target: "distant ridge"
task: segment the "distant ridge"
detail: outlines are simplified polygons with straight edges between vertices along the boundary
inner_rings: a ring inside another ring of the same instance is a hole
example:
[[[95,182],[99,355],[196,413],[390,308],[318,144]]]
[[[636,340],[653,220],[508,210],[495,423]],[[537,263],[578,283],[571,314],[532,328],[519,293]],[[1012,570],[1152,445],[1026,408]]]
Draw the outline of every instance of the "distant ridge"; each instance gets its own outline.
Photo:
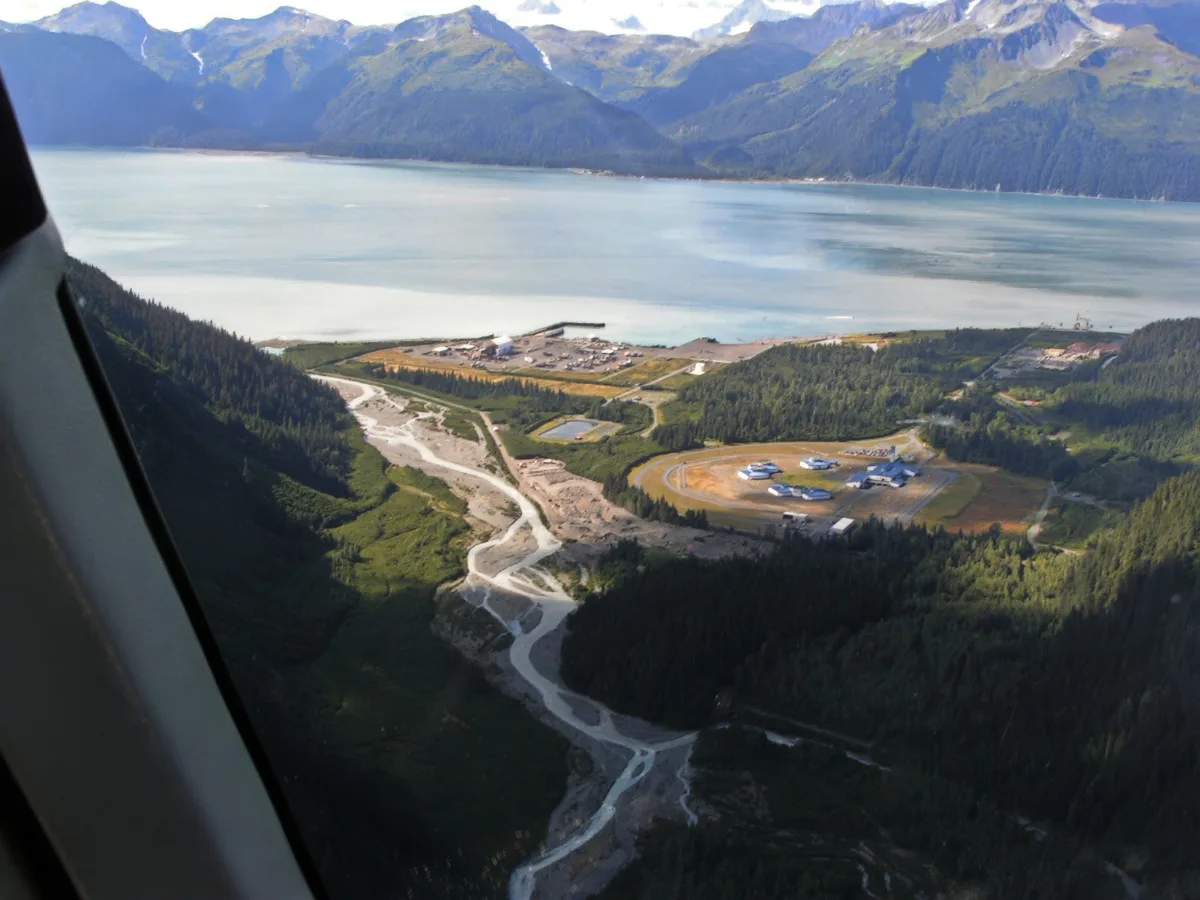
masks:
[[[947,0],[932,7],[867,0],[819,7],[811,16],[787,16],[802,4],[745,0],[712,38],[582,32],[549,25],[517,29],[476,5],[448,15],[422,16],[394,26],[362,27],[284,6],[259,19],[221,19],[182,33],[154,29],[137,11],[116,3],[79,3],[29,26],[0,26],[0,58],[28,136],[42,142],[306,150],[328,154],[579,168],[637,175],[704,177],[811,177],[1154,199],[1200,200],[1200,20],[1195,3],[1157,0]]]

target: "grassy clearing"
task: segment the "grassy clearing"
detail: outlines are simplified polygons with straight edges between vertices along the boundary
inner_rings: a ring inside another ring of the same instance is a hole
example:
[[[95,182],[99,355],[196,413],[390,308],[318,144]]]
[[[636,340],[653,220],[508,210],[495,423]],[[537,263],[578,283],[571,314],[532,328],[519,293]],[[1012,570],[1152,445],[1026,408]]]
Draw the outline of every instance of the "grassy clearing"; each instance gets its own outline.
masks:
[[[1112,460],[1089,470],[1072,480],[1068,486],[1068,490],[1077,491],[1118,503],[1129,504],[1138,502],[1149,496],[1160,483],[1185,471],[1187,467],[1173,462],[1155,462],[1150,460],[1125,457]]]
[[[519,368],[505,371],[510,374],[522,376],[534,379],[538,381],[560,381],[586,383],[598,383],[606,380],[604,373],[586,372],[581,372],[573,370],[548,370],[533,368]]]
[[[1039,542],[1069,549],[1087,549],[1093,544],[1096,536],[1102,531],[1116,524],[1121,514],[1114,510],[1107,510],[1088,504],[1072,502],[1060,497],[1055,500],[1048,511],[1047,517],[1039,536]]]
[[[442,423],[446,430],[467,441],[478,442],[478,436],[474,423],[475,417],[461,410],[451,408],[446,411]]]
[[[779,480],[784,484],[818,487],[829,489],[837,488],[845,483],[849,473],[839,468],[827,470],[800,470],[787,472],[779,476]]]
[[[689,364],[689,360],[659,357],[650,359],[636,366],[604,378],[606,384],[616,385],[628,387],[637,387],[685,366]]]
[[[572,473],[600,482],[610,475],[620,475],[637,465],[664,452],[662,447],[650,440],[636,435],[617,434],[598,442],[555,442],[541,441],[510,429],[501,432],[501,437],[509,453],[516,458],[524,459],[542,457],[562,460]]]
[[[960,482],[973,478],[979,482],[981,488],[955,515],[943,517],[938,523],[950,530],[977,533],[985,531],[998,523],[1006,534],[1019,534],[1027,530],[1033,515],[1044,501],[1050,483],[1043,479],[1017,475],[991,467],[966,464],[949,467],[958,472]],[[958,503],[969,489],[963,486],[955,499],[946,502],[942,509],[951,510],[950,502]],[[928,508],[920,519],[928,524],[933,524]],[[930,506],[937,514],[938,498]],[[957,487],[957,483],[945,492],[951,494]]]
[[[697,380],[707,376],[698,376],[685,373],[681,373],[670,377],[658,383],[655,388],[672,391],[678,391]]]
[[[917,520],[919,524],[952,528],[955,519],[979,496],[983,489],[983,483],[978,476],[970,472],[961,472],[958,479],[948,488],[936,497],[925,509]]]
[[[286,348],[282,358],[286,361],[304,370],[353,358],[364,354],[398,346],[400,342],[394,341],[379,341],[375,342],[329,342],[300,344]]]
[[[609,398],[614,397],[623,392],[619,387],[585,381],[560,378],[544,373],[531,374],[539,370],[517,370],[512,373],[470,368],[446,362],[389,351],[379,351],[359,357],[362,362],[373,363],[383,363],[391,369],[401,368],[450,373],[488,383],[495,383],[513,379],[527,383],[557,389],[574,396]]]

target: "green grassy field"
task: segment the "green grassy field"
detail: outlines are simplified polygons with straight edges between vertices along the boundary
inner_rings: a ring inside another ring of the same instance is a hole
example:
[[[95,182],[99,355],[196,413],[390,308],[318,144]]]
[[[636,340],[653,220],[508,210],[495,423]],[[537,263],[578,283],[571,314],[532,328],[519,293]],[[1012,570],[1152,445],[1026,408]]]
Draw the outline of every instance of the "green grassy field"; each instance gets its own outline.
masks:
[[[922,524],[933,526],[941,525],[948,528],[981,493],[983,485],[979,477],[969,472],[963,472],[954,484],[941,493],[929,504],[917,519]]]
[[[782,474],[778,479],[785,484],[818,487],[828,489],[833,489],[842,486],[848,477],[848,473],[839,468],[827,470],[806,470],[802,469]]]
[[[1061,497],[1053,501],[1039,536],[1040,543],[1071,549],[1086,549],[1099,532],[1116,524],[1121,514],[1114,510],[1106,510],[1087,504],[1072,502]]]
[[[658,383],[655,387],[664,390],[676,391],[681,389],[694,382],[698,378],[702,378],[706,376],[697,376],[686,373],[682,373],[670,377]]]
[[[473,416],[461,410],[450,408],[445,414],[442,425],[450,432],[463,439],[474,442],[478,441],[478,434],[476,430]]]
[[[644,361],[638,365],[606,377],[604,383],[618,386],[633,387],[639,386],[688,365],[689,360],[664,357],[657,357]]]
[[[542,441],[507,428],[500,435],[509,453],[518,458],[548,457],[563,460],[571,472],[601,482],[609,475],[620,475],[644,461],[664,452],[658,444],[634,434],[617,434],[598,442],[558,442]]]
[[[375,342],[337,342],[300,344],[286,348],[282,358],[286,361],[305,370],[351,358],[379,350],[399,346],[400,342],[394,341],[379,341]]]

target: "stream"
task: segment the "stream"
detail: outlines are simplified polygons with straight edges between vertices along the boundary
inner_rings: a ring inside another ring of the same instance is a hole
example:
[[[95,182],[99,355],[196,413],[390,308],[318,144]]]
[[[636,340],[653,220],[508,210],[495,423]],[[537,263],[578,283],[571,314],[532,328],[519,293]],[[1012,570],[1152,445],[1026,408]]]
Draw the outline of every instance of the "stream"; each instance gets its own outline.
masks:
[[[693,744],[697,734],[687,733],[666,742],[651,743],[623,734],[614,723],[612,712],[600,703],[572,692],[537,670],[530,657],[533,645],[559,627],[577,606],[558,581],[546,571],[534,567],[560,549],[562,543],[545,527],[533,502],[499,475],[441,458],[421,440],[412,423],[434,417],[427,412],[399,426],[384,425],[360,409],[366,403],[380,397],[400,411],[405,407],[376,386],[343,379],[314,376],[327,383],[351,385],[363,393],[348,404],[369,438],[414,449],[426,463],[482,481],[516,503],[521,515],[504,533],[469,550],[467,585],[480,586],[486,591],[483,607],[515,637],[508,654],[515,670],[534,689],[545,711],[574,730],[599,742],[629,751],[630,758],[594,813],[571,837],[521,865],[512,875],[509,886],[509,900],[531,900],[539,872],[571,855],[601,832],[615,816],[621,799],[653,769],[658,752]],[[537,547],[498,573],[488,576],[478,564],[482,553],[515,541],[527,527]],[[493,589],[524,597],[541,611],[540,620],[532,630],[525,631],[520,621],[508,621],[489,604]],[[599,710],[599,722],[593,726],[579,719],[568,701],[572,698],[584,701]],[[685,787],[680,803],[690,824],[696,820],[686,801],[690,794],[686,759],[677,776]]]

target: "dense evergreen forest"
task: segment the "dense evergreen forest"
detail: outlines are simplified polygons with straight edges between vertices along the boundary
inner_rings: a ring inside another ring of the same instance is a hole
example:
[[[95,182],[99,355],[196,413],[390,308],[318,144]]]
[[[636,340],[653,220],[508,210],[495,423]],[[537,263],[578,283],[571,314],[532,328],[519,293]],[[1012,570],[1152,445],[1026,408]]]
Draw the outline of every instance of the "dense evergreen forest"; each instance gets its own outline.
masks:
[[[965,391],[959,399],[947,401],[939,409],[940,414],[952,416],[958,421],[955,425],[933,422],[922,430],[922,438],[934,448],[942,450],[951,460],[996,466],[1020,474],[1047,478],[1059,482],[1066,482],[1081,472],[1081,466],[1062,441],[1053,439],[1044,428],[1022,422],[996,400],[994,389],[988,386],[976,386]]]
[[[1080,423],[1131,453],[1161,461],[1179,457],[1200,457],[1200,318],[1159,321],[1136,331],[1127,339],[1115,364],[1104,369],[1095,380],[1072,383],[1057,390],[1046,405],[1067,420]]]
[[[941,403],[946,392],[973,378],[1027,335],[1028,331],[961,329],[936,337],[916,336],[887,344],[876,351],[857,345],[782,345],[744,362],[734,363],[685,387],[666,413],[668,424],[690,423],[694,431],[670,437],[676,445],[700,436],[730,443],[788,440],[837,440],[881,436],[895,432],[902,422],[928,413]]]
[[[193,396],[223,422],[247,431],[271,457],[272,464],[293,477],[335,491],[348,471],[350,453],[340,432],[353,422],[340,399],[331,391],[296,372],[281,377],[278,362],[221,330],[195,322],[181,313],[118,288],[100,270],[72,259],[68,275],[95,331],[104,330],[114,340],[128,345],[195,392]]]
[[[1008,392],[1013,399],[1036,401],[1037,407],[1015,410],[996,395],[1004,385],[980,384],[938,407],[939,416],[956,418],[956,423],[937,422],[925,428],[923,438],[955,460],[996,465],[1018,473],[1042,476],[1121,503],[1146,498],[1156,485],[1194,464],[1200,457],[1200,319],[1158,321],[1133,332],[1112,364],[1088,363],[1069,373],[1055,373],[1020,382]]]
[[[463,517],[466,505],[441,482],[412,469],[392,468],[365,442],[339,397],[287,363],[268,357],[232,335],[131,295],[95,269],[72,261],[67,274],[81,300],[88,329],[221,649],[334,899],[417,896],[462,900],[504,896],[512,868],[533,852],[566,777],[566,743],[485,682],[480,672],[430,631],[441,612],[434,590],[462,573],[471,535]]]
[[[1200,472],[1169,480],[1081,556],[1032,555],[1028,544],[997,535],[959,536],[869,523],[847,539],[789,542],[768,560],[678,561],[632,564],[572,617],[563,649],[563,672],[570,686],[631,714],[688,727],[764,713],[835,730],[872,745],[871,754],[899,770],[915,769],[959,798],[933,821],[944,842],[979,803],[1032,819],[1120,858],[1143,853],[1146,876],[1161,897],[1185,897],[1198,876],[1194,848],[1200,815],[1200,710],[1196,702],[1200,654]],[[1004,886],[1013,874],[980,864],[963,848],[947,871],[987,886],[986,896],[1084,897],[1068,888],[1066,868],[1018,891]],[[763,856],[751,854],[744,866],[763,865]]]

